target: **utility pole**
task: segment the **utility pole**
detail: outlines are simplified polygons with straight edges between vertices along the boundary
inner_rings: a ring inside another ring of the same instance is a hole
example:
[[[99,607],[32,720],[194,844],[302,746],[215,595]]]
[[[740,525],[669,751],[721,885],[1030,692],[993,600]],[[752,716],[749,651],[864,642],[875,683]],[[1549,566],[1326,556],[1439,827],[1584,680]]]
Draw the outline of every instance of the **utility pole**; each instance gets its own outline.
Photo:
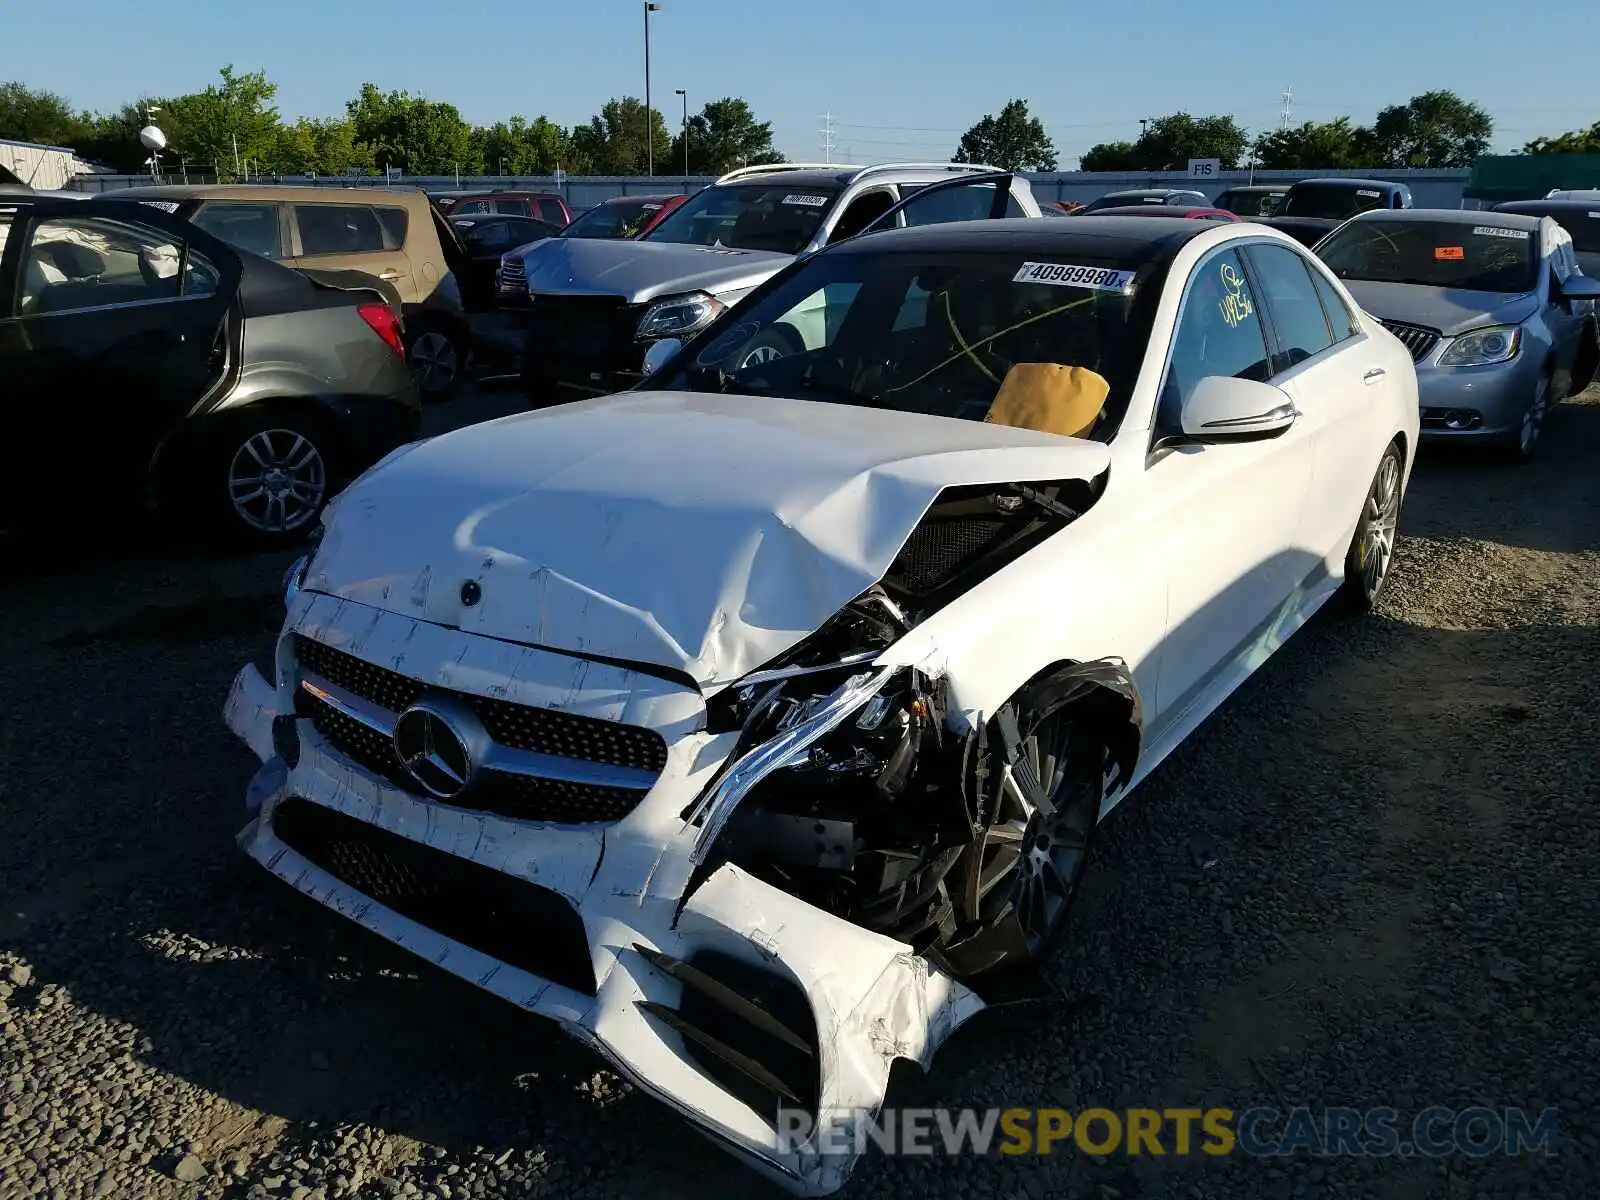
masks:
[[[241,174],[240,158],[238,149],[236,133],[230,135],[232,140],[233,154],[235,162],[235,175],[238,179]]]
[[[644,7],[645,91],[645,114],[647,153],[647,175],[653,175],[653,114],[651,106],[650,63],[650,14],[660,10],[661,5],[650,0],[645,0]]]
[[[681,137],[683,142],[684,173],[686,185],[689,177],[689,139],[687,121],[687,94],[686,89],[675,89],[675,94],[682,98],[683,112]]]
[[[834,120],[830,111],[823,115],[822,140],[823,162],[831,165],[834,146]]]

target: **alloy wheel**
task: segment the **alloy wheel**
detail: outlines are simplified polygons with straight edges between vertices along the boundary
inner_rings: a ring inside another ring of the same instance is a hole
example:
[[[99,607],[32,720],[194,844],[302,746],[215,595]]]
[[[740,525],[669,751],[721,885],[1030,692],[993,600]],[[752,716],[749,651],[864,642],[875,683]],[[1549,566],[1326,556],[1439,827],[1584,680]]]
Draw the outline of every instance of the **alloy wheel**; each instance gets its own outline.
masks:
[[[771,362],[783,357],[782,351],[774,345],[766,344],[754,348],[741,360],[739,370]]]
[[[418,335],[410,346],[409,363],[418,387],[424,392],[435,393],[447,390],[455,380],[459,367],[459,356],[453,341],[445,334],[436,330],[429,330]]]
[[[1007,900],[1012,905],[1031,955],[1041,957],[1064,918],[1082,873],[1092,832],[1099,815],[1099,765],[1092,783],[1082,779],[1082,764],[1071,760],[1085,748],[1075,744],[1073,722],[1063,713],[1046,716],[1023,741],[1017,759],[1003,778],[1000,816],[987,832],[982,857],[979,903]]]
[[[1357,566],[1360,572],[1363,591],[1370,598],[1375,598],[1384,586],[1393,558],[1400,505],[1400,461],[1395,453],[1385,455],[1364,505],[1362,527],[1357,548]]]
[[[327,494],[327,467],[323,454],[309,438],[291,429],[278,428],[253,433],[236,451],[229,465],[228,484],[231,503],[239,519],[257,532],[276,535],[292,532],[313,519]]]

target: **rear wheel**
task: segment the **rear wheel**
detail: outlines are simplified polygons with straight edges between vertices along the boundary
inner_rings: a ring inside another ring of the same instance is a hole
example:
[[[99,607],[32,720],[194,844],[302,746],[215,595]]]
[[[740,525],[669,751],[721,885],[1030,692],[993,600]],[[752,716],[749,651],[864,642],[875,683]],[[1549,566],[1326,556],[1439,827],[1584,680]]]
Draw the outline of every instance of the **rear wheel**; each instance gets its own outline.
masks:
[[[1387,584],[1393,559],[1402,494],[1403,457],[1399,444],[1391,443],[1384,453],[1364,501],[1355,532],[1346,556],[1344,590],[1351,607],[1360,612],[1373,608]]]
[[[199,451],[193,477],[184,480],[188,490],[196,494],[202,509],[229,540],[263,547],[292,544],[310,533],[332,493],[336,461],[335,437],[327,423],[310,415],[288,410],[267,409],[226,423],[211,435]]]
[[[784,357],[803,352],[804,346],[796,335],[781,326],[772,326],[765,330],[741,351],[736,369],[744,369],[761,365]]]
[[[419,391],[425,399],[432,401],[443,400],[456,387],[466,367],[468,348],[460,332],[447,322],[423,318],[418,320],[408,339],[407,362]]]

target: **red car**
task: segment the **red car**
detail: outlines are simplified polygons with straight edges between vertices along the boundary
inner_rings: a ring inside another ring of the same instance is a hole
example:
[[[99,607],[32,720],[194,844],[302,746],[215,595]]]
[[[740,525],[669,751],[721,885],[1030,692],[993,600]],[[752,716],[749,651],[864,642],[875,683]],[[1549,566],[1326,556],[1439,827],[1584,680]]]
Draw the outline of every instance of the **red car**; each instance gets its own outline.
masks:
[[[604,239],[639,238],[655,227],[664,217],[688,198],[685,194],[664,195],[625,195],[606,200],[579,214],[563,232],[562,237]]]
[[[1223,209],[1203,206],[1144,204],[1136,205],[1108,207],[1080,214],[1087,216],[1128,216],[1172,218],[1176,217],[1235,222],[1248,219]]]
[[[502,214],[530,217],[564,227],[572,221],[573,215],[566,201],[561,195],[552,192],[521,190],[498,191],[465,193],[440,200],[440,210],[448,217],[457,217]]]

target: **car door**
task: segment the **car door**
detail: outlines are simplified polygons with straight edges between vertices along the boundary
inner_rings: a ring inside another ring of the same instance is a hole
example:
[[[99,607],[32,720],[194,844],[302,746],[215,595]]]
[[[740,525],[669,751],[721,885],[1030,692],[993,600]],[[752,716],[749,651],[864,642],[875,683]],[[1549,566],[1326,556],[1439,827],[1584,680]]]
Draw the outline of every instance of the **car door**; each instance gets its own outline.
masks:
[[[397,240],[372,205],[347,201],[336,203],[306,200],[289,203],[294,248],[289,266],[332,270],[349,269],[372,275],[393,285],[407,305],[420,303],[427,295],[413,275],[402,238]]]
[[[1143,487],[1163,515],[1150,535],[1149,553],[1162,564],[1168,581],[1167,630],[1161,652],[1155,703],[1162,728],[1178,720],[1245,655],[1271,647],[1275,628],[1314,563],[1299,542],[1313,464],[1312,440],[1300,421],[1270,438],[1202,444],[1181,437],[1181,408],[1199,380],[1211,375],[1268,380],[1271,348],[1256,296],[1237,250],[1228,244],[1201,258],[1188,278],[1164,372]]]
[[[167,214],[121,203],[44,202],[13,215],[0,287],[9,283],[0,313],[0,374],[10,406],[23,416],[29,459],[42,469],[22,471],[29,483],[0,498],[20,524],[89,508],[81,503],[85,494],[114,499],[120,510],[138,509],[149,465],[165,436],[207,398],[225,377],[232,339],[228,315],[239,277],[238,259],[226,246]]]
[[[1555,351],[1557,369],[1555,383],[1558,396],[1570,393],[1582,333],[1593,309],[1593,301],[1567,299],[1560,294],[1560,287],[1569,278],[1579,272],[1569,235],[1549,217],[1541,222],[1545,266],[1539,292],[1545,299],[1543,318],[1550,329]]]
[[[1367,335],[1307,253],[1278,242],[1249,243],[1242,250],[1264,312],[1273,350],[1269,381],[1289,394],[1301,414],[1297,424],[1312,441],[1313,466],[1302,534],[1304,544],[1330,563],[1343,557],[1360,500],[1377,466],[1384,444],[1375,442],[1371,410],[1384,391],[1394,385]]]
[[[958,174],[949,179],[920,187],[862,229],[863,234],[901,226],[913,226],[963,221],[1028,216],[1027,212],[1018,201],[1013,183],[1017,176],[1010,172],[990,172],[977,174]]]

